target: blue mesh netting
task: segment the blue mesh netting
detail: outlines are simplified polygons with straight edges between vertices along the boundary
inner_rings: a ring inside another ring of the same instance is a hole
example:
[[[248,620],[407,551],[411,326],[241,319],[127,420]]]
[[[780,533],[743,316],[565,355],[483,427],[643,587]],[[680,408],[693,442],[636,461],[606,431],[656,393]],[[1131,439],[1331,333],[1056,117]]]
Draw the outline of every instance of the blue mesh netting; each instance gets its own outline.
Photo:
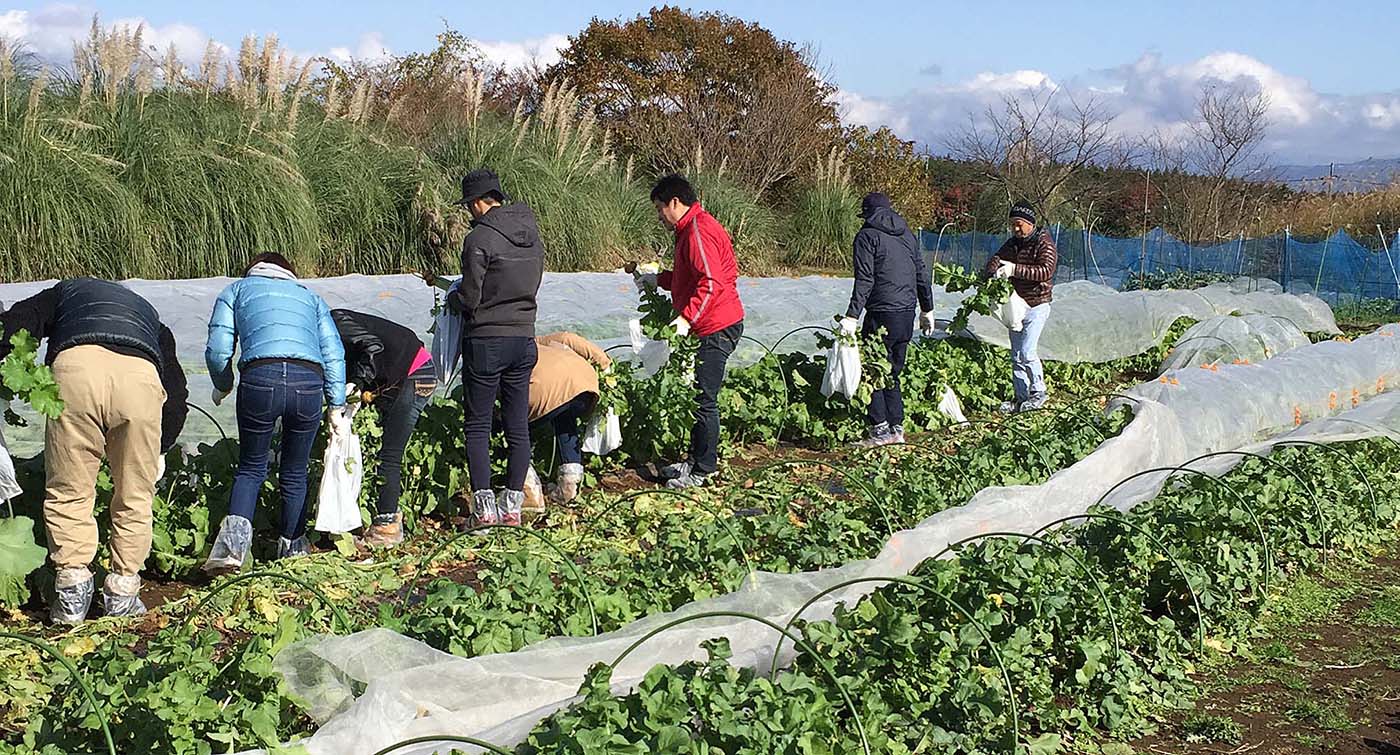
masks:
[[[1061,261],[1056,281],[1087,280],[1121,289],[1132,273],[1185,272],[1210,272],[1276,282],[1287,293],[1313,293],[1337,307],[1368,300],[1400,300],[1400,232],[1380,250],[1373,250],[1357,242],[1343,230],[1320,242],[1299,241],[1286,234],[1254,239],[1235,238],[1210,246],[1186,244],[1158,227],[1141,237],[1118,239],[1055,226],[1050,229],[1056,239]],[[971,270],[979,270],[1007,236],[982,233],[941,234],[923,230],[922,246],[935,262],[956,264]]]

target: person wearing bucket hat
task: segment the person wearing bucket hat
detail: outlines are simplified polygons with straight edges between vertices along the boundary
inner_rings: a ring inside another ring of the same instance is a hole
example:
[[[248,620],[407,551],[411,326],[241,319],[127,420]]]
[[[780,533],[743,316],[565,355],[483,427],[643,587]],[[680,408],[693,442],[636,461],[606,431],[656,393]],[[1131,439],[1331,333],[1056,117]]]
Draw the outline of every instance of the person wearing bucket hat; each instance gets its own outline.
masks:
[[[931,278],[915,235],[884,193],[872,192],[863,198],[859,215],[865,222],[853,241],[854,284],[848,308],[839,328],[845,335],[855,335],[862,311],[865,315],[861,334],[868,337],[884,329],[883,339],[891,369],[884,388],[873,393],[868,409],[869,436],[861,445],[872,446],[903,442],[904,413],[900,377],[913,333],[916,304],[923,315],[918,319],[925,336],[933,331]]]
[[[475,521],[479,524],[520,524],[531,451],[528,424],[530,376],[538,358],[535,340],[536,299],[544,268],[544,251],[535,214],[525,203],[510,203],[497,175],[487,167],[468,172],[462,179],[462,197],[457,203],[467,208],[473,219],[462,250],[462,280],[456,292],[448,296],[448,307],[463,317],[463,373],[466,445]],[[490,442],[494,406],[499,396],[508,455],[506,488],[499,501],[491,484]]]
[[[985,271],[990,276],[1009,279],[1016,293],[1025,301],[1029,308],[1019,331],[1010,331],[1014,399],[1002,405],[1001,409],[1005,414],[1042,408],[1048,397],[1041,361],[1038,356],[1038,340],[1049,318],[1054,279],[1058,261],[1056,246],[1050,232],[1037,226],[1036,213],[1029,203],[1017,202],[1009,211],[1011,236],[988,262]]]

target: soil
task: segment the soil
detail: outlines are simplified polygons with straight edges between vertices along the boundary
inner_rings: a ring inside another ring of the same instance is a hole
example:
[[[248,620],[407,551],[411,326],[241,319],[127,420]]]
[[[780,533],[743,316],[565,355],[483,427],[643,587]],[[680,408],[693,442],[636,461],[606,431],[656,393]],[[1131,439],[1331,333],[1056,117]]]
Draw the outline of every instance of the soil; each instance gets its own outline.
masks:
[[[1203,694],[1194,711],[1177,713],[1164,723],[1158,734],[1131,743],[1135,752],[1186,755],[1333,753],[1340,755],[1400,755],[1400,587],[1400,553],[1393,547],[1391,553],[1356,573],[1320,581],[1338,600],[1295,626],[1277,628],[1255,642],[1256,659],[1221,668],[1202,679]]]

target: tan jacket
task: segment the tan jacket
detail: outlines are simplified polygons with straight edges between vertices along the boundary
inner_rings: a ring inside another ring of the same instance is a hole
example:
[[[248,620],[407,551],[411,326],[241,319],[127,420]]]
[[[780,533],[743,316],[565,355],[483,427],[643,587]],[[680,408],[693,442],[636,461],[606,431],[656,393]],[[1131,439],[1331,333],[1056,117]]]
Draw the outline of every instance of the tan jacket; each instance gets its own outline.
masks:
[[[582,393],[598,394],[599,388],[595,367],[605,369],[611,365],[611,360],[603,350],[583,337],[566,331],[537,337],[538,359],[531,376],[529,391],[529,421],[534,422]]]

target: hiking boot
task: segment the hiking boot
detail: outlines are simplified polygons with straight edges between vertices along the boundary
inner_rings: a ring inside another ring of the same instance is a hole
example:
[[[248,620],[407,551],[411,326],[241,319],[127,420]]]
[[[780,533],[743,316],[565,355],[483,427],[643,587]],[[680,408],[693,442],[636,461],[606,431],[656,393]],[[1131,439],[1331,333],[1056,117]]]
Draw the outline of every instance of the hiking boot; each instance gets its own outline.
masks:
[[[139,575],[128,575],[108,574],[104,580],[103,597],[104,615],[111,617],[131,617],[143,615],[147,609],[139,597],[141,581]]]
[[[403,542],[402,513],[397,511],[394,515],[375,515],[360,541],[367,547],[373,549],[378,549],[396,546]]]
[[[1048,401],[1048,397],[1045,393],[1033,395],[1028,399],[1019,405],[1017,412],[1035,411],[1044,408]]]
[[[501,501],[498,505],[498,509],[502,524],[515,527],[522,526],[522,513],[525,496],[524,491],[506,490]]]
[[[658,472],[658,476],[664,480],[673,480],[688,476],[693,472],[693,462],[688,459],[661,468]]]
[[[52,623],[60,625],[76,625],[82,623],[86,618],[94,593],[93,574],[85,567],[58,569],[56,573],[54,599],[50,606],[50,619]]]
[[[701,487],[708,483],[715,473],[702,473],[692,468],[684,475],[668,480],[665,487],[669,489],[680,490]]]
[[[886,445],[890,442],[891,430],[887,423],[882,423],[872,427],[867,438],[855,443],[854,446],[861,449],[871,448]]]
[[[474,491],[472,509],[473,521],[472,526],[496,525],[501,524],[501,519],[494,490],[484,490]]]
[[[563,464],[560,468],[557,483],[553,489],[551,497],[555,500],[562,503],[570,502],[577,498],[584,476],[582,464]]]
[[[253,532],[251,520],[240,516],[230,515],[224,518],[209,555],[203,567],[204,571],[212,575],[226,574],[241,569],[249,556]]]
[[[284,537],[279,537],[277,559],[281,559],[305,556],[310,554],[308,538],[304,535],[291,539]]]

